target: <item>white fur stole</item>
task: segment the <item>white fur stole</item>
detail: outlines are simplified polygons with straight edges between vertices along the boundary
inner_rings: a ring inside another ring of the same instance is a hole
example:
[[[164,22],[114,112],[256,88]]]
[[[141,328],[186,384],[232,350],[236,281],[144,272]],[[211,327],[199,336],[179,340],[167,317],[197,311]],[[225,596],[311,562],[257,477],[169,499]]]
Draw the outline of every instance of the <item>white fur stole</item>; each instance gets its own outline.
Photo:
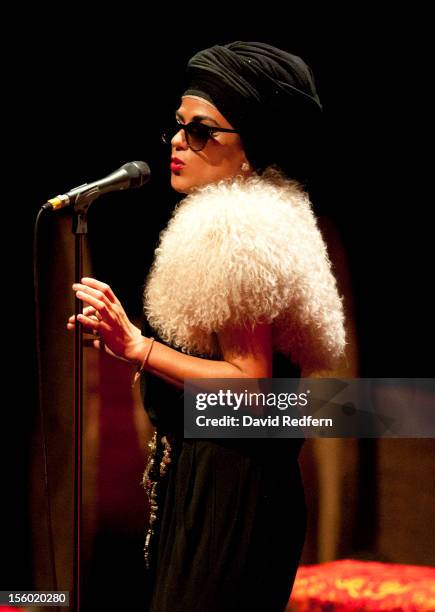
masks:
[[[273,347],[304,369],[331,369],[344,351],[345,336],[342,300],[338,293],[326,247],[315,218],[307,195],[298,184],[291,180],[271,181],[256,175],[247,179],[224,180],[198,188],[177,205],[167,226],[160,234],[160,240],[144,290],[144,310],[149,322],[162,339],[185,352],[220,357],[217,333],[226,326],[253,325],[260,322],[273,322]]]

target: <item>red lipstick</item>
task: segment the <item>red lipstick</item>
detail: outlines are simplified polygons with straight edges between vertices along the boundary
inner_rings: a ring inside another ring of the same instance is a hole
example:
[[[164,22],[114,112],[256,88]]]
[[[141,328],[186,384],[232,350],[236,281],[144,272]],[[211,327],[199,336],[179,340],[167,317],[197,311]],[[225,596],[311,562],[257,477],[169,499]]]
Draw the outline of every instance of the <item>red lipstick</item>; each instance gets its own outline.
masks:
[[[170,167],[171,171],[180,171],[183,167],[185,165],[183,161],[178,158],[174,157],[172,157]]]

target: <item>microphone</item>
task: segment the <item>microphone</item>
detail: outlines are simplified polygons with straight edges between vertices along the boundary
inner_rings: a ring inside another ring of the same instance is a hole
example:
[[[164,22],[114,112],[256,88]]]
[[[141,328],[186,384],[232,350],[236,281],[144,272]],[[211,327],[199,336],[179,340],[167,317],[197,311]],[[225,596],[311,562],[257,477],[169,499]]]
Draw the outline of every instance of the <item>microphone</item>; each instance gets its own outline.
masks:
[[[41,208],[47,210],[57,210],[70,205],[78,203],[88,205],[99,196],[109,192],[123,190],[140,187],[149,181],[151,172],[148,164],[142,161],[134,161],[125,164],[118,169],[102,179],[90,183],[86,183],[71,190],[48,200]]]

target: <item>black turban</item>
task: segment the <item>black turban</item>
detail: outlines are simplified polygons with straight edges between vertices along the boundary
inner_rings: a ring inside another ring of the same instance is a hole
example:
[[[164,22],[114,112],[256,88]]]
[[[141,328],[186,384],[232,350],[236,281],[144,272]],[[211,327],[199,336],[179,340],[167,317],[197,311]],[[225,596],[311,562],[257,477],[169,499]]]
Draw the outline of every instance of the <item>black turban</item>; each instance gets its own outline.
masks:
[[[319,124],[322,107],[317,94],[311,69],[300,57],[265,43],[236,41],[222,46],[216,45],[197,53],[189,60],[186,71],[187,85],[183,95],[196,95],[211,102],[240,134],[246,156],[255,170],[260,173],[269,165],[276,164],[289,176],[304,181],[308,175],[307,170],[312,160],[310,154],[315,146],[315,137]]]

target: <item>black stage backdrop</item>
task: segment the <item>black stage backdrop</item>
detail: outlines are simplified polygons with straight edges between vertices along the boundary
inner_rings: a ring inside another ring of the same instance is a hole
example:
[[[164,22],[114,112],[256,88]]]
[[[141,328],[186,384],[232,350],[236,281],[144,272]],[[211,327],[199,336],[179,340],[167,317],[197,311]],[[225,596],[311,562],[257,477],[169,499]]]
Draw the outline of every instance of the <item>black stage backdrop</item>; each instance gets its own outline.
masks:
[[[419,68],[423,53],[417,42],[409,43],[409,35],[419,30],[407,15],[380,17],[378,13],[292,14],[290,4],[284,13],[240,5],[241,16],[236,20],[232,11],[215,6],[200,9],[189,6],[168,7],[167,15],[148,16],[143,9],[127,15],[118,7],[104,17],[80,13],[57,15],[55,25],[49,26],[41,13],[18,18],[11,26],[20,35],[8,50],[12,80],[12,108],[4,113],[4,130],[13,129],[12,156],[15,179],[6,181],[15,192],[4,204],[4,298],[6,309],[3,321],[5,388],[2,416],[4,461],[2,467],[3,512],[1,589],[31,588],[30,537],[26,502],[30,437],[35,415],[35,388],[33,339],[32,234],[36,212],[47,198],[105,175],[129,160],[140,159],[149,162],[153,179],[145,189],[107,196],[94,203],[89,214],[89,234],[96,277],[110,283],[132,317],[140,316],[142,284],[160,231],[165,225],[176,198],[169,188],[168,152],[159,142],[159,129],[171,119],[179,98],[182,72],[187,59],[200,48],[234,40],[263,40],[300,55],[312,66],[325,112],[329,140],[315,203],[320,213],[330,216],[338,228],[348,256],[355,305],[361,377],[430,377],[434,375],[432,351],[434,345],[432,287],[433,232],[429,212],[431,203],[419,193],[424,172],[417,157],[424,135],[422,91],[426,88]],[[42,239],[56,219],[54,215],[43,219]]]

